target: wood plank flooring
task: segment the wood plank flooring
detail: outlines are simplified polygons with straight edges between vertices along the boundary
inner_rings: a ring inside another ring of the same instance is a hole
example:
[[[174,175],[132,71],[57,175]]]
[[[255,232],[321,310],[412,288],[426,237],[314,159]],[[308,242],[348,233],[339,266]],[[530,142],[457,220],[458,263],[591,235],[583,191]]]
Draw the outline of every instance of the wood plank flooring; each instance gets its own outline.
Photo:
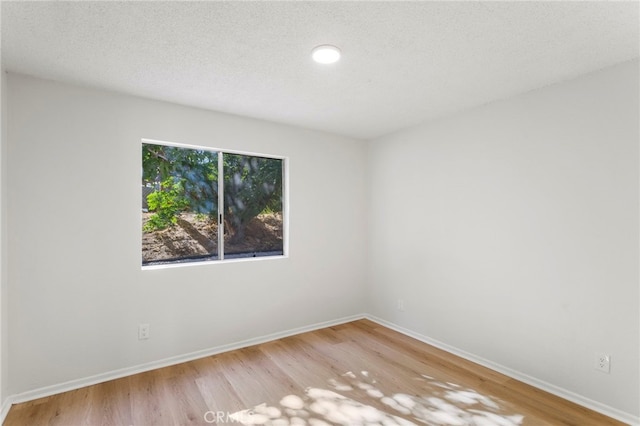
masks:
[[[4,422],[4,426],[25,425],[205,425],[209,424],[322,425],[478,425],[482,426],[545,425],[622,425],[619,422],[366,320],[350,323],[298,335],[120,379],[13,406]]]

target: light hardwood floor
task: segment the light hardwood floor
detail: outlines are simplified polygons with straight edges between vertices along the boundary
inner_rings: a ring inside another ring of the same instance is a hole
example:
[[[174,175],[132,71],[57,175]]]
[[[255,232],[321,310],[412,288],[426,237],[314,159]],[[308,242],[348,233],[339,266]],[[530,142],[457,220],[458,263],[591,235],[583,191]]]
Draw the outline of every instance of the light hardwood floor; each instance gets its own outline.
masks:
[[[599,414],[366,320],[354,322],[298,335],[120,379],[13,406],[3,425],[118,425],[255,424],[286,425],[290,424],[399,425],[405,424],[506,426],[517,425],[618,425],[623,424]]]

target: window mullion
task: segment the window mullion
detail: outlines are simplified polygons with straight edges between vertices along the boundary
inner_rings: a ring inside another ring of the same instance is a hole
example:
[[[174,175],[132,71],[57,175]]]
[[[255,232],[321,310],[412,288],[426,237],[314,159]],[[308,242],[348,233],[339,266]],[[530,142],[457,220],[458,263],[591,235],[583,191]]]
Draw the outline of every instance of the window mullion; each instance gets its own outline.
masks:
[[[224,163],[223,152],[218,152],[218,183],[217,181],[218,190],[218,258],[223,261],[224,257]]]

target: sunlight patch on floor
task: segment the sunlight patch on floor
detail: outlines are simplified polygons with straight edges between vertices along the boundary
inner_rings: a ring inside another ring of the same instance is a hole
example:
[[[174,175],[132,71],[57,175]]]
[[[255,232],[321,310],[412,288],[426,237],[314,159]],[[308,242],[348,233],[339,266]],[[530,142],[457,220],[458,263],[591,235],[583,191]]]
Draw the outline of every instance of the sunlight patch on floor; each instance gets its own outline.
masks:
[[[327,384],[335,390],[309,387],[303,396],[293,395],[286,395],[279,401],[278,406],[270,406],[265,403],[252,408],[233,413],[230,417],[234,422],[246,425],[266,425],[273,426],[300,425],[321,426],[334,424],[354,426],[359,425],[404,425],[491,426],[521,426],[524,417],[519,414],[504,414],[495,400],[472,389],[462,387],[454,383],[439,381],[432,377],[424,375],[416,379],[424,383],[424,396],[418,396],[402,393],[386,395],[375,385],[377,382],[368,371],[362,371],[357,374],[349,371],[339,379],[330,379]],[[369,404],[379,405],[379,409]]]

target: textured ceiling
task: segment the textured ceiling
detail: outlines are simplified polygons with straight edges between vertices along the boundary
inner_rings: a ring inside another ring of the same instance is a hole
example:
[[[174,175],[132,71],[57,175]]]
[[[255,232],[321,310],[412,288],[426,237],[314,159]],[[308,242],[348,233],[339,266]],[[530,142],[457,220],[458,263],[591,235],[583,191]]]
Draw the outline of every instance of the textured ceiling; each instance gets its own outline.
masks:
[[[544,86],[637,57],[639,53],[639,2],[65,2],[2,2],[2,59],[5,70],[101,88],[367,139],[377,137],[417,123]],[[313,63],[309,53],[314,46],[328,43],[341,47],[344,57],[339,63],[326,66]]]

